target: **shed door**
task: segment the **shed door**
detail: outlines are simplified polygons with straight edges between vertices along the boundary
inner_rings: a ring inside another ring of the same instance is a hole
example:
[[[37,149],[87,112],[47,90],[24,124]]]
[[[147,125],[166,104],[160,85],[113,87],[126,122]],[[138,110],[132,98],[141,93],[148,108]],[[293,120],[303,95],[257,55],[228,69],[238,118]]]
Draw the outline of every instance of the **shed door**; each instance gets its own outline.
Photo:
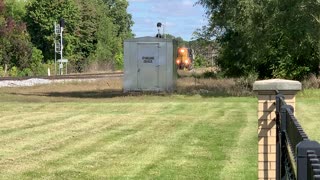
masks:
[[[151,90],[158,89],[159,87],[159,43],[140,43],[142,44],[138,44],[138,88],[140,89],[147,90]]]

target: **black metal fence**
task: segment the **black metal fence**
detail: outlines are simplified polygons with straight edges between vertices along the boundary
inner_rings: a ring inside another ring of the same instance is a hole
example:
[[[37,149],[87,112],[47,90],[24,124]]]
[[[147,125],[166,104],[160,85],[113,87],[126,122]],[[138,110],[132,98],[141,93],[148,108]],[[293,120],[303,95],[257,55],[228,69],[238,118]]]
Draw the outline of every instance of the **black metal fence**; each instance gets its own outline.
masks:
[[[277,180],[287,179],[308,180],[320,180],[320,145],[318,142],[309,140],[309,139],[294,115],[294,108],[291,106],[286,104],[284,96],[277,91],[276,102],[276,111],[277,133]]]

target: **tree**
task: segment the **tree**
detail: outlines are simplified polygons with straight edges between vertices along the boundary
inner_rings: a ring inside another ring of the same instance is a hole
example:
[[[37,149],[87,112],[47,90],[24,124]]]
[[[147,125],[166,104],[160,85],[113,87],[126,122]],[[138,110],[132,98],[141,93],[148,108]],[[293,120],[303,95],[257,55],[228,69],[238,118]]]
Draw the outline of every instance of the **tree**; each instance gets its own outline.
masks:
[[[127,0],[103,0],[104,2],[107,6],[108,11],[107,12],[107,16],[110,17],[112,22],[114,26],[114,30],[113,30],[116,34],[117,40],[112,42],[114,42],[115,43],[113,47],[114,48],[113,53],[114,64],[116,68],[121,69],[123,66],[123,44],[124,40],[133,37],[132,31],[131,28],[133,25],[132,17],[130,13],[129,15],[127,11],[128,5],[129,5]]]
[[[131,28],[134,22],[132,20],[132,16],[129,14],[127,12],[128,5],[129,5],[127,0],[103,0],[106,4],[108,8],[109,9],[108,14],[112,19],[113,23],[116,27],[117,35],[118,38],[119,36],[122,40],[133,37],[133,35],[131,31]]]
[[[24,17],[25,17],[26,11],[25,4],[26,6],[27,1],[23,0],[6,0],[5,5],[6,3],[6,16],[10,16],[11,17],[17,21],[23,21]]]
[[[99,64],[106,64],[118,66],[120,67],[123,62],[122,54],[123,38],[125,36],[117,36],[120,34],[119,29],[120,24],[114,19],[110,15],[110,8],[103,0],[89,1],[80,0],[79,6],[86,12],[81,13],[81,18],[83,23],[82,32],[84,38],[81,38],[81,47],[91,47],[86,49],[90,51],[85,51],[82,48],[81,52],[88,52],[84,58],[89,58],[83,61],[78,63],[84,65],[88,63],[96,61]],[[82,63],[85,61],[87,63]],[[87,39],[87,41],[83,40]]]
[[[131,29],[132,23],[131,16],[125,11],[128,5],[128,1],[118,0],[41,0],[37,1],[32,1],[27,7],[27,17],[28,29],[31,35],[33,44],[39,49],[43,51],[44,58],[48,60],[52,59],[54,52],[54,48],[53,23],[63,17],[66,23],[63,35],[64,39],[64,57],[68,58],[75,70],[79,72],[84,71],[85,67],[95,61],[112,62],[116,63],[121,60],[123,40],[132,36]]]
[[[209,25],[204,31],[205,33],[216,37],[221,47],[218,60],[218,64],[227,75],[232,76],[247,75],[251,73],[258,73],[260,78],[271,77],[278,77],[294,79],[300,79],[309,73],[317,73],[319,61],[319,29],[320,25],[316,17],[320,16],[319,1],[291,0],[285,0],[281,1],[273,0],[252,1],[244,0],[222,1],[199,0],[198,3],[206,7],[209,20]]]
[[[32,44],[30,42],[30,37],[26,31],[26,27],[25,23],[21,22],[17,22],[11,17],[6,13],[6,7],[3,0],[0,0],[0,64],[11,67],[16,67],[22,69],[29,67],[31,63],[32,48]]]
[[[205,36],[198,34],[200,33],[199,30],[193,33],[193,40],[189,42],[189,47],[193,49],[194,50],[195,60],[196,66],[200,67],[201,66],[211,66],[215,65],[216,57],[217,56],[219,47],[216,41],[214,40],[208,39],[204,37]]]
[[[278,3],[278,15],[275,19],[275,23],[279,24],[279,27],[276,32],[279,33],[279,37],[277,46],[280,51],[276,54],[279,58],[272,68],[274,77],[285,77],[297,79],[301,79],[310,73],[318,74],[318,69],[320,57],[320,50],[319,46],[320,42],[320,24],[315,18],[320,16],[320,3],[317,1],[296,0],[292,1],[285,0]]]
[[[54,41],[53,28],[54,22],[57,22],[60,18],[64,19],[66,23],[63,34],[64,36],[64,52],[66,57],[72,57],[76,52],[77,47],[79,44],[79,25],[80,19],[79,10],[73,0],[39,0],[35,1],[32,1],[27,7],[26,21],[28,25],[28,32],[30,33],[32,42],[38,49],[42,50],[45,60],[53,59],[54,49]]]

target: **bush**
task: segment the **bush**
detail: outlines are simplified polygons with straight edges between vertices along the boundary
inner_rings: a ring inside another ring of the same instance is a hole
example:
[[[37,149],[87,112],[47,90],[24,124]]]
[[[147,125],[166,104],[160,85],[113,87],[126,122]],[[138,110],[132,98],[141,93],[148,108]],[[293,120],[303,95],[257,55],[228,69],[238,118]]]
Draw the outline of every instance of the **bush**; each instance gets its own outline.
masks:
[[[320,87],[320,82],[316,75],[312,74],[307,77],[309,78],[303,80],[302,82],[302,86],[306,89],[316,89]]]
[[[203,74],[203,78],[217,78],[217,76],[215,72],[211,71],[205,71]]]
[[[205,57],[201,55],[197,55],[194,60],[194,67],[196,68],[200,67],[205,66],[206,62],[206,61]]]
[[[45,67],[42,63],[44,57],[41,50],[38,49],[34,47],[32,50],[32,58],[31,69],[27,68],[23,70],[25,74],[25,76],[38,75],[44,75],[46,71],[45,68]],[[30,71],[32,72],[29,72]]]
[[[248,74],[250,75],[241,77],[238,79],[236,79],[235,83],[236,87],[244,90],[251,91],[253,90],[253,84],[258,78],[258,74],[256,73],[250,73]]]
[[[198,79],[202,78],[202,74],[192,73],[192,75],[190,75],[194,78]]]
[[[217,74],[215,72],[211,71],[206,71],[202,73],[192,73],[192,77],[197,79],[201,79],[202,78],[207,79],[211,78],[213,79],[217,79]]]
[[[124,57],[122,52],[118,52],[115,56],[115,67],[118,71],[119,70],[123,69],[124,65]]]
[[[9,76],[13,77],[17,77],[18,75],[18,68],[14,66],[9,70]]]
[[[20,77],[29,76],[33,76],[33,73],[31,69],[30,68],[26,68],[21,71],[18,71],[18,76]]]
[[[287,57],[279,61],[279,65],[274,65],[272,75],[277,78],[293,79],[297,80],[301,80],[305,78],[311,70],[310,67],[306,66],[299,65],[296,63],[292,62],[292,58],[291,57]]]
[[[5,73],[3,68],[4,67],[0,66],[0,77],[4,77]]]

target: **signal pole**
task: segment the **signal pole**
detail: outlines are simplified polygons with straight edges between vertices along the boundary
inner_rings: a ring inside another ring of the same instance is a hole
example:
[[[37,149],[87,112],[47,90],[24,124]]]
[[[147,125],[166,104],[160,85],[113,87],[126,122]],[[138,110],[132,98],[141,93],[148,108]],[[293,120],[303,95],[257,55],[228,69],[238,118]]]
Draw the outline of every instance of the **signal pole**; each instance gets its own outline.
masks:
[[[55,45],[55,74],[56,72],[56,61],[57,63],[56,57],[56,53],[60,54],[60,59],[58,60],[59,66],[59,75],[62,75],[63,73],[63,63],[66,63],[66,75],[67,73],[67,64],[68,60],[67,59],[63,59],[63,37],[64,23],[65,25],[64,19],[61,18],[59,24],[56,24],[56,21],[54,24],[55,28],[54,26],[55,37],[54,41]],[[58,42],[56,36],[60,36],[60,40]]]
[[[60,46],[61,44],[60,53],[60,58],[61,56],[60,61],[61,59],[59,67],[60,71],[60,75],[64,74],[63,73],[63,66],[62,62],[63,58],[63,36],[62,36],[64,25],[64,21],[62,18],[60,21],[60,30],[61,28],[60,33]]]
[[[57,35],[56,31],[57,27],[56,26],[56,22],[54,22],[54,36],[55,34],[54,39],[54,48],[55,48],[54,52],[55,64],[54,62],[55,69],[54,70],[54,74],[57,75],[56,68],[56,48],[57,50],[56,43],[56,33]]]

